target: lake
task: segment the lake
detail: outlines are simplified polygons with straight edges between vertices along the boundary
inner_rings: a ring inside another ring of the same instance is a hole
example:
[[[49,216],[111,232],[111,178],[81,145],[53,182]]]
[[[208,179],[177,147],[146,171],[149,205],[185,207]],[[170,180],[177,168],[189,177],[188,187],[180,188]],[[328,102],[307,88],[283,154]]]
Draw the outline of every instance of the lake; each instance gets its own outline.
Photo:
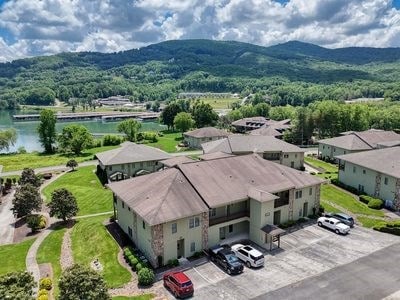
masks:
[[[10,148],[9,152],[15,152],[19,147],[23,146],[28,152],[37,151],[42,151],[43,149],[39,141],[37,131],[38,121],[20,122],[14,122],[12,118],[12,114],[37,113],[39,112],[3,111],[0,110],[0,130],[10,128],[15,128],[17,131],[17,141],[15,145]],[[56,127],[57,132],[60,133],[63,127],[71,123],[82,124],[93,134],[106,134],[117,133],[117,124],[122,121],[110,122],[103,122],[100,120],[89,120],[87,121],[63,122],[57,122]],[[156,122],[142,122],[142,126],[141,131],[158,131],[166,129],[167,127]]]

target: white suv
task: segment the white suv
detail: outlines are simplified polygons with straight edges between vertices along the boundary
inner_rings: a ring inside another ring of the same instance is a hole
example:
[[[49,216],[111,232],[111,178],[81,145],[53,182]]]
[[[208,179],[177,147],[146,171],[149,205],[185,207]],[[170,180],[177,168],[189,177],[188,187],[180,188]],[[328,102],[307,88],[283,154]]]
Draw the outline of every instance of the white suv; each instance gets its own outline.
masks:
[[[231,248],[235,255],[245,263],[247,267],[260,267],[264,265],[264,258],[263,254],[259,251],[248,245],[236,244],[231,247]]]
[[[317,221],[318,226],[323,226],[332,230],[336,232],[334,233],[341,234],[346,234],[350,231],[350,227],[349,226],[334,218],[328,217],[319,217]]]

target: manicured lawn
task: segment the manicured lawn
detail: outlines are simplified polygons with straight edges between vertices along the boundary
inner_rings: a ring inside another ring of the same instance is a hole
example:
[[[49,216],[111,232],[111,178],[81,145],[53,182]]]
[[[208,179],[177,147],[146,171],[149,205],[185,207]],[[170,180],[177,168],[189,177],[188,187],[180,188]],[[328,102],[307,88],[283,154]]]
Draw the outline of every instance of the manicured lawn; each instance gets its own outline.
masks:
[[[144,295],[132,296],[120,296],[112,297],[113,300],[149,300],[154,298],[155,297],[151,294],[142,294]]]
[[[111,211],[112,209],[112,192],[102,186],[98,178],[94,172],[96,168],[95,166],[87,166],[85,167],[79,167],[76,171],[65,174],[45,188],[43,192],[46,197],[46,202],[51,201],[51,194],[55,189],[64,188],[68,189],[77,199],[79,210],[78,215],[85,215]]]
[[[321,202],[325,201],[325,200],[336,203],[338,205],[350,211],[355,214],[359,214],[383,217],[384,213],[381,211],[368,208],[368,206],[352,197],[352,196],[331,184],[326,184],[321,186]]]
[[[61,275],[61,268],[60,261],[62,240],[66,229],[59,227],[49,234],[40,246],[37,255],[37,261],[39,264],[46,263],[50,263],[52,266],[53,273],[54,291],[55,295],[58,295],[58,287],[57,283]]]
[[[241,101],[241,99],[235,98],[203,98],[199,100],[205,102],[203,103],[208,103],[215,109],[230,109],[232,104],[235,102]]]
[[[325,172],[329,172],[333,173],[338,172],[338,166],[334,164],[328,163],[326,162],[313,157],[307,156],[305,157],[304,158],[305,162],[312,166],[316,168],[321,168],[325,170]]]
[[[23,154],[0,154],[0,165],[3,165],[3,172],[18,170],[20,170],[26,167],[35,168],[46,167],[50,166],[63,165],[70,159],[74,158],[77,162],[81,162],[93,159],[94,154],[115,148],[119,146],[107,146],[105,147],[99,147],[86,150],[80,155],[76,157],[71,155],[57,154],[44,154],[36,152]]]
[[[335,207],[334,207],[327,202],[322,199],[321,200],[321,204],[324,208],[326,213],[327,212],[335,212],[333,213],[341,212],[340,210]]]
[[[379,223],[381,223],[385,221],[383,220],[374,219],[366,217],[365,217],[359,216],[361,217],[357,217],[357,220],[361,223],[363,227],[370,228],[371,228]]]
[[[158,137],[158,141],[154,143],[149,143],[146,145],[150,146],[155,147],[167,152],[177,152],[176,146],[183,140],[182,135],[180,132],[176,132],[164,131],[162,136]]]
[[[74,226],[71,233],[73,257],[75,262],[89,266],[93,260],[98,259],[103,267],[102,274],[109,287],[118,287],[130,281],[131,275],[126,269],[119,264],[117,257],[119,251],[119,247],[115,241],[108,232],[102,222],[106,219],[103,215],[102,217],[95,217],[80,219]]]
[[[4,245],[0,246],[0,256],[1,260],[0,267],[0,276],[10,272],[22,271],[26,271],[26,264],[25,262],[27,253],[30,247],[36,239],[33,238],[17,244]]]

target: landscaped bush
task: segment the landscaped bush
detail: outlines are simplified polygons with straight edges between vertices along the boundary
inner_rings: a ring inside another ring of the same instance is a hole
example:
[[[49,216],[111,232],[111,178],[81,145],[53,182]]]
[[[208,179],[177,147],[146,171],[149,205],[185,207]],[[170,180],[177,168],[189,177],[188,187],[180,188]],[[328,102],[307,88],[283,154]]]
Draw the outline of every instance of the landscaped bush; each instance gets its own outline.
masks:
[[[369,208],[374,209],[381,209],[383,206],[384,202],[380,199],[373,199],[369,201],[368,206]]]
[[[316,175],[316,173],[314,172],[310,172],[311,175]]]
[[[179,262],[178,259],[172,259],[168,261],[168,265],[171,267],[174,267],[179,266]]]
[[[42,296],[38,296],[37,299],[38,300],[49,300],[49,296],[47,295],[40,295]]]
[[[383,222],[378,224],[373,227],[373,229],[378,231],[392,234],[400,236],[400,221],[394,221],[392,222]]]
[[[140,285],[147,286],[153,284],[155,278],[154,273],[151,269],[147,268],[142,268],[138,273],[138,281]]]
[[[48,290],[44,289],[40,289],[38,292],[38,297],[42,295],[46,295],[46,297],[49,293]]]
[[[27,217],[27,225],[30,229],[31,227],[32,232],[36,232],[38,230],[42,229],[46,227],[46,219],[44,216],[38,215],[31,215]]]
[[[144,268],[141,262],[140,262],[136,264],[136,272],[139,273],[141,269],[143,269]]]
[[[121,136],[115,135],[105,135],[103,138],[103,146],[112,146],[121,144],[124,140],[125,139]]]
[[[129,255],[133,255],[133,253],[131,249],[132,248],[126,247],[125,247],[123,251],[125,259],[126,257],[126,260]]]
[[[279,225],[278,227],[282,228],[283,229],[289,228],[290,227],[296,224],[296,221],[292,220],[290,220],[286,222]]]
[[[43,278],[42,278],[39,283],[39,289],[43,289],[50,290],[52,289],[52,282],[51,278],[47,277]]]
[[[137,266],[139,263],[138,259],[134,256],[130,257],[129,263],[133,271],[136,271],[137,267]]]

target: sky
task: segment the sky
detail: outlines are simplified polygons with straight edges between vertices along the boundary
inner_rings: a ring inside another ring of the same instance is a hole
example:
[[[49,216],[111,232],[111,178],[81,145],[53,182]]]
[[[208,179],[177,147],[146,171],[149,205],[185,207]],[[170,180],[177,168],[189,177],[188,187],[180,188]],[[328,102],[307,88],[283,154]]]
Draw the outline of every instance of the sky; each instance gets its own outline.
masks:
[[[73,51],[89,51],[114,52],[137,48],[171,39],[194,39],[201,38],[219,40],[234,40],[267,46],[294,40],[307,42],[330,48],[354,46],[387,47],[400,47],[400,0],[0,0],[0,62],[10,61],[19,58]]]

